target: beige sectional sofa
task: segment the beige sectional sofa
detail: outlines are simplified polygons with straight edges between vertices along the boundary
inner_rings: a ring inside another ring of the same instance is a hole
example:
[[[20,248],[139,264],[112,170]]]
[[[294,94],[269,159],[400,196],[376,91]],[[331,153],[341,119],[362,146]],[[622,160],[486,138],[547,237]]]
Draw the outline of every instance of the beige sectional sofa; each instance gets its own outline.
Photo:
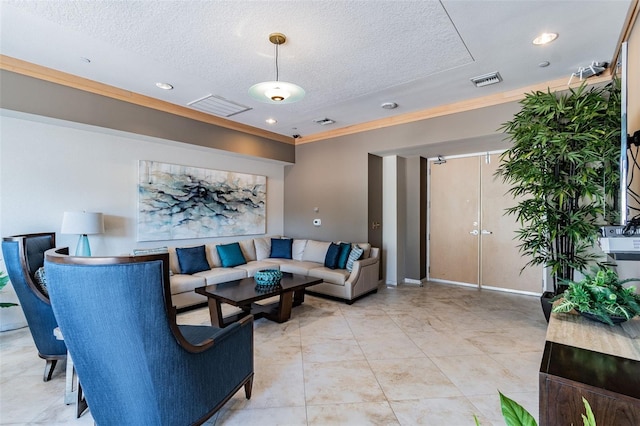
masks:
[[[253,276],[256,271],[263,269],[279,269],[284,272],[306,275],[323,279],[323,283],[308,288],[309,292],[321,294],[339,298],[351,303],[360,296],[377,291],[378,285],[380,254],[378,249],[367,243],[356,243],[364,251],[359,260],[354,261],[351,273],[346,269],[330,269],[324,265],[325,257],[331,243],[316,240],[296,239],[292,241],[291,259],[271,257],[271,238],[280,238],[269,236],[238,241],[246,263],[232,267],[223,267],[215,244],[205,244],[206,259],[210,269],[190,274],[182,273],[176,247],[169,247],[171,275],[170,282],[173,303],[179,309],[206,303],[206,298],[194,292],[194,288]]]

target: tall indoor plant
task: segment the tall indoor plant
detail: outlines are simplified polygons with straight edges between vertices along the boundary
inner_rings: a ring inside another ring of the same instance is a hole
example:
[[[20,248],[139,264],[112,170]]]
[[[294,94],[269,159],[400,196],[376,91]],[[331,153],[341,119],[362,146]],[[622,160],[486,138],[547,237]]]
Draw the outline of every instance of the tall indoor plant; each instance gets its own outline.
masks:
[[[573,280],[573,270],[581,271],[600,257],[593,249],[601,225],[615,222],[618,212],[616,208],[619,188],[620,118],[620,87],[618,79],[604,86],[588,88],[584,83],[578,88],[559,93],[537,91],[526,95],[520,103],[522,108],[502,129],[512,141],[512,146],[501,155],[502,162],[496,174],[512,187],[509,192],[517,201],[516,205],[507,209],[505,213],[515,215],[520,224],[516,237],[520,241],[519,251],[530,258],[526,266],[543,265],[549,267],[553,282],[553,294],[543,294],[543,309],[546,300],[563,291],[562,280]]]

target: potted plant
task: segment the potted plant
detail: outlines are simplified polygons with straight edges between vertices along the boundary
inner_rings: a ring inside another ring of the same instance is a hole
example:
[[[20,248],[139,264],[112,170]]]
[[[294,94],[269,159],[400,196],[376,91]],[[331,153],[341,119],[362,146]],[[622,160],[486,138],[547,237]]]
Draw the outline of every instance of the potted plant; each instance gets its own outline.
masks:
[[[4,271],[0,271],[0,293],[2,290],[6,285],[9,281],[9,277],[6,275]],[[14,306],[19,306],[15,303],[7,302],[0,302],[0,308],[4,308]]]
[[[617,273],[613,270],[606,268],[594,268],[592,274],[585,274],[584,278],[577,282],[568,282],[568,288],[555,299],[562,299],[553,308],[553,312],[568,312],[574,309],[585,317],[611,325],[628,320],[640,314],[640,294],[636,293],[635,287],[624,287],[623,284],[634,281],[640,281],[640,279],[635,278],[620,280]]]
[[[547,322],[551,311],[551,299],[565,290],[564,282],[573,280],[574,270],[583,271],[589,265],[598,260],[599,256],[593,249],[601,225],[616,222],[618,214],[616,207],[619,187],[620,117],[620,87],[618,79],[604,86],[588,88],[585,84],[560,94],[538,91],[526,95],[520,103],[523,108],[501,128],[510,138],[513,145],[501,155],[501,164],[495,174],[511,185],[510,193],[517,201],[516,205],[507,209],[505,213],[515,215],[521,226],[516,235],[521,253],[530,259],[525,266],[543,265],[548,267],[553,281],[553,292],[545,292],[541,299]]]

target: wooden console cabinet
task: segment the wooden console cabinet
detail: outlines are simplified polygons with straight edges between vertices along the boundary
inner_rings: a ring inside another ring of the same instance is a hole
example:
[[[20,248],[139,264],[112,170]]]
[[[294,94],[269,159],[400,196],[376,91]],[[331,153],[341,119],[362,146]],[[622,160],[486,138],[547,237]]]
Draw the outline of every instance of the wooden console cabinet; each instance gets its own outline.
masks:
[[[541,426],[583,425],[582,416],[585,411],[582,397],[586,398],[592,408],[597,424],[605,426],[640,426],[640,337],[633,338],[634,332],[630,333],[620,326],[612,327],[585,319],[577,315],[552,314],[547,333],[547,337],[539,374],[539,422]],[[631,325],[640,325],[640,321]]]

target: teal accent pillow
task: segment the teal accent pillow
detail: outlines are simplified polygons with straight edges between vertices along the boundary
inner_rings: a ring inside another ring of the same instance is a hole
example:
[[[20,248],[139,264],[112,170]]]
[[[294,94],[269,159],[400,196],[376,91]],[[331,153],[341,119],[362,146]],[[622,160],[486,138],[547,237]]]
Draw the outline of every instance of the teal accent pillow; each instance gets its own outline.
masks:
[[[205,247],[203,244],[202,246],[183,248],[176,248],[176,252],[180,268],[180,272],[183,274],[191,274],[211,269],[206,257]]]
[[[357,245],[352,248],[347,260],[346,269],[350,272],[351,272],[353,268],[353,264],[357,259],[358,261],[364,252],[364,250]]]
[[[271,245],[270,258],[277,258],[292,259],[292,247],[293,239],[279,239],[271,238]]]
[[[233,267],[247,263],[242,253],[239,243],[235,242],[237,243],[233,243],[222,245],[217,245],[216,249],[221,261],[222,267]]]
[[[349,254],[351,250],[351,244],[349,243],[340,243],[340,250],[337,265],[338,263],[337,268],[340,269],[346,269],[346,266],[348,259]]]
[[[333,243],[331,243],[327,251],[325,258],[324,266],[335,270],[338,266],[338,260],[340,252],[340,245]]]

